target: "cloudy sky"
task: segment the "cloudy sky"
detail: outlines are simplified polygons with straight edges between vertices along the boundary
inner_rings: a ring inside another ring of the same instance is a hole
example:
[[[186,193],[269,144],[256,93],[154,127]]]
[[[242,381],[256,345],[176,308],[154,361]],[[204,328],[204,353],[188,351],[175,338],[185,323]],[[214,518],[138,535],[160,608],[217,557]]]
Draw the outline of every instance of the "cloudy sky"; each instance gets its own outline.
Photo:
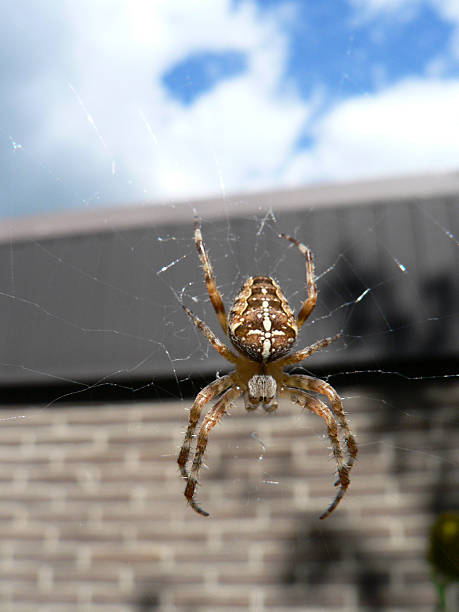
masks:
[[[0,98],[0,216],[7,216],[82,207],[181,200],[212,195],[408,173],[457,169],[459,165],[459,0],[214,0],[20,0],[3,5],[0,32],[2,94]]]

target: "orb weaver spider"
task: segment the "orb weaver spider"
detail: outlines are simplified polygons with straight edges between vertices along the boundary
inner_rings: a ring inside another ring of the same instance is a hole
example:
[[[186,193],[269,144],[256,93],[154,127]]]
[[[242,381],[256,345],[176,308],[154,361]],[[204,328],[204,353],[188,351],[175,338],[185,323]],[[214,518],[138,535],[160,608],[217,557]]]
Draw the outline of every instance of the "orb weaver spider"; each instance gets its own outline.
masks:
[[[278,284],[272,277],[260,276],[248,278],[236,298],[227,317],[221,294],[217,288],[212,266],[203,242],[199,221],[195,218],[195,242],[204,271],[207,290],[221,326],[237,353],[233,352],[215,336],[211,329],[185,306],[186,313],[220,355],[236,366],[236,370],[213,381],[199,392],[190,410],[188,428],[177,460],[181,474],[186,481],[184,495],[193,509],[204,517],[210,515],[198,505],[194,498],[199,472],[207,445],[209,433],[222,417],[235,399],[243,395],[247,411],[255,410],[260,404],[266,412],[277,410],[277,398],[286,398],[324,419],[337,467],[338,479],[335,484],[339,489],[333,501],[319,517],[323,520],[336,508],[350,484],[349,474],[358,452],[356,443],[345,417],[341,400],[334,388],[324,381],[307,375],[290,375],[284,372],[284,367],[299,363],[337,339],[339,335],[320,340],[294,353],[289,354],[300,330],[316,304],[317,294],[312,253],[305,245],[285,233],[277,235],[294,244],[305,257],[307,296],[296,318]],[[215,403],[205,416],[200,428],[190,472],[187,466],[194,434],[204,406],[216,398]],[[339,435],[344,438],[347,456],[345,461]],[[328,399],[328,406],[310,391]]]

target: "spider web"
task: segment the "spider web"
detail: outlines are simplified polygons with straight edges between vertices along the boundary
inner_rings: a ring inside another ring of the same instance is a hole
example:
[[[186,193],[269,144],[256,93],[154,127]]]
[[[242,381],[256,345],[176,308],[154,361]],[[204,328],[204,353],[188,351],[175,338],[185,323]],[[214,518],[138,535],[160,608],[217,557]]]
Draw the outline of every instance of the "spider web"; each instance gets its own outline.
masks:
[[[318,372],[332,383],[360,380],[374,373],[386,378],[401,377],[421,381],[457,378],[458,374],[451,370],[443,372],[432,364],[432,371],[410,371],[409,360],[427,355],[439,348],[438,358],[454,357],[456,294],[447,283],[432,286],[432,277],[419,277],[413,252],[406,261],[400,253],[403,249],[378,230],[401,212],[391,204],[381,210],[371,206],[352,211],[351,221],[358,215],[359,223],[347,237],[336,239],[338,220],[344,219],[342,209],[321,210],[313,207],[294,217],[295,227],[286,227],[286,212],[260,206],[261,211],[233,219],[229,205],[220,221],[203,220],[203,234],[227,311],[247,276],[263,274],[277,279],[296,313],[305,297],[304,260],[296,250],[288,247],[276,235],[288,231],[310,246],[316,257],[316,274],[319,291],[319,302],[305,325],[297,343],[298,348],[341,331],[343,339],[294,370],[310,373]],[[186,304],[225,341],[210,303],[194,243],[192,220],[194,209],[190,204],[190,222],[177,233],[172,229],[166,233],[147,228],[134,237],[113,229],[124,246],[123,258],[128,257],[127,269],[145,271],[164,287],[161,321],[143,329],[136,328],[133,322],[144,317],[135,313],[158,305],[150,289],[141,290],[121,284],[112,271],[104,277],[98,262],[75,263],[73,254],[68,257],[47,241],[31,241],[50,267],[49,295],[54,296],[53,275],[80,277],[87,288],[102,288],[128,305],[130,313],[125,327],[92,325],[91,314],[85,313],[86,322],[60,315],[58,304],[33,300],[18,284],[16,263],[21,247],[10,242],[6,264],[8,284],[0,294],[9,310],[24,309],[55,327],[57,339],[61,328],[71,328],[77,337],[120,338],[141,344],[140,356],[123,368],[110,371],[96,380],[87,381],[87,375],[67,377],[54,374],[52,369],[36,369],[28,363],[23,347],[24,360],[3,359],[3,369],[37,375],[49,385],[65,383],[75,387],[43,404],[45,410],[68,396],[76,398],[96,389],[126,390],[140,396],[143,391],[162,394],[163,374],[158,383],[142,376],[142,368],[155,362],[159,357],[168,365],[169,377],[175,384],[166,391],[181,399],[188,380],[198,390],[194,377],[224,371],[229,368],[185,317],[181,305]],[[422,206],[415,206],[413,219],[434,232],[431,242],[454,258],[457,247],[456,235],[445,219],[438,219]],[[156,243],[166,247],[161,265],[145,257],[144,245]],[[364,265],[358,259],[363,249],[375,251],[375,257]],[[413,304],[425,304],[413,312]],[[320,224],[324,231],[312,232]],[[190,336],[194,347],[190,351]],[[225,207],[225,193],[221,195]]]
[[[84,97],[69,72],[66,93],[75,102],[77,130],[87,123],[94,140],[88,140],[91,160],[101,155],[107,168],[102,182],[87,169],[75,179],[71,157],[63,174],[52,154],[29,145],[27,124],[14,134],[6,124],[0,125],[5,158],[15,162],[6,190],[24,208],[40,192],[40,206],[49,197],[90,211],[98,208],[101,232],[19,241],[12,238],[1,246],[0,266],[3,344],[0,359],[4,413],[0,421],[13,420],[19,425],[32,422],[37,413],[100,400],[179,400],[183,406],[182,420],[177,423],[177,439],[182,435],[192,398],[208,382],[230,369],[187,318],[181,306],[189,306],[227,345],[209,298],[194,241],[193,216],[196,208],[201,219],[203,236],[227,311],[247,276],[266,275],[276,278],[296,314],[305,297],[305,265],[300,252],[276,235],[284,231],[308,245],[315,256],[319,301],[303,328],[295,349],[340,332],[343,338],[292,371],[321,377],[340,390],[344,407],[357,404],[371,413],[375,429],[365,443],[348,415],[360,447],[387,447],[411,460],[428,455],[445,472],[457,469],[457,460],[440,449],[425,451],[421,437],[387,439],[381,424],[385,410],[395,421],[390,427],[403,431],[426,425],[433,431],[446,418],[429,407],[423,410],[393,392],[394,383],[406,381],[416,400],[423,397],[428,382],[433,383],[435,397],[457,380],[458,310],[457,258],[458,254],[457,202],[432,192],[432,197],[362,203],[293,206],[271,205],[271,194],[234,197],[228,160],[210,145],[208,182],[213,186],[214,209],[201,207],[188,195],[178,206],[172,197],[157,206],[162,222],[124,228],[102,204],[113,202],[116,193],[126,207],[144,197],[149,203],[156,195],[130,166],[119,163],[109,143],[115,140],[93,108],[97,101]],[[283,483],[265,467],[276,444],[262,422],[288,415],[307,443],[318,440],[325,454],[329,442],[320,419],[308,418],[297,407],[281,400],[277,414],[246,414],[242,400],[230,409],[233,415],[244,415],[244,432],[239,439],[224,440],[224,427],[217,428],[206,459],[211,467],[218,439],[235,462],[248,444],[257,459],[252,484],[260,509],[265,488],[281,488]],[[154,151],[154,161],[176,151],[153,122],[144,98],[138,97],[135,116],[140,119],[141,133],[123,133],[126,149],[145,146],[144,137]],[[366,90],[343,69],[338,90],[366,96]],[[36,360],[35,329],[43,326],[48,330],[44,344],[47,360]],[[309,535],[317,549],[331,559],[335,552],[323,533]],[[116,125],[136,126],[126,107],[117,110]],[[11,342],[18,320],[24,322],[23,342]],[[26,259],[38,263],[31,274],[23,270]],[[190,156],[199,158],[204,149],[198,141]],[[166,459],[175,465],[177,448],[171,448]],[[355,41],[350,39],[346,50],[351,58]],[[173,222],[178,208],[185,210],[178,223]],[[447,427],[455,428],[458,422],[448,415]],[[17,221],[5,220],[6,232]],[[67,361],[68,370],[61,368],[60,357]],[[68,352],[63,338],[71,338]],[[39,223],[52,223],[52,215]],[[330,474],[336,468],[330,459]],[[11,410],[18,396],[20,404]]]

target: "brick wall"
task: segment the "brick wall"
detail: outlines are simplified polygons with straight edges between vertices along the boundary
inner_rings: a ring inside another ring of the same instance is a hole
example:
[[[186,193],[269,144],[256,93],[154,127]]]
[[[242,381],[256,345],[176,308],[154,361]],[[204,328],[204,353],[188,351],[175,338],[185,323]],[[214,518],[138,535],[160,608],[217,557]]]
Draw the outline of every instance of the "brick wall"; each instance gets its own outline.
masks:
[[[459,506],[459,436],[458,419],[459,385],[455,383],[396,382],[384,375],[379,386],[338,387],[359,443],[360,453],[349,491],[335,513],[322,522],[317,519],[333,498],[333,467],[321,421],[313,415],[300,413],[299,408],[282,402],[277,414],[247,414],[240,405],[212,432],[199,499],[212,516],[207,519],[193,513],[185,504],[175,462],[191,401],[67,405],[57,408],[2,406],[0,436],[0,576],[0,610],[5,611],[187,612],[244,610],[265,612],[296,611],[432,611],[436,599],[425,560],[428,529],[436,513]]]

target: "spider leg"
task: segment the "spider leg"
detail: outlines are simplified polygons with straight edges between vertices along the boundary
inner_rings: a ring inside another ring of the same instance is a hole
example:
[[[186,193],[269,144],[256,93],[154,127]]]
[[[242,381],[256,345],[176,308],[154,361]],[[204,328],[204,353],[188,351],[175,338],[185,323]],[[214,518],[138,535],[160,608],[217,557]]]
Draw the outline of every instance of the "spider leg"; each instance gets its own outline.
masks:
[[[198,394],[190,410],[188,427],[185,436],[177,461],[181,475],[188,480],[188,474],[186,469],[186,465],[188,460],[194,432],[200,417],[202,409],[207,403],[219,395],[234,383],[231,375],[227,375],[214,381],[201,390]]]
[[[214,308],[224,333],[227,335],[228,326],[226,313],[220,292],[217,288],[215,278],[210,260],[204,244],[200,227],[199,220],[196,216],[194,219],[195,225],[195,242],[202,265],[204,270],[207,289],[212,304]]]
[[[238,359],[215,335],[207,325],[202,321],[189,309],[183,305],[184,310],[192,320],[194,324],[198,327],[215,349],[226,359],[232,363],[237,363]]]
[[[306,268],[307,297],[300,310],[297,317],[297,321],[298,329],[300,329],[312,311],[317,301],[317,290],[315,280],[314,264],[313,255],[309,248],[292,237],[286,234],[279,234],[279,237],[282,237],[288,240],[297,246],[301,253],[305,256]]]
[[[232,400],[240,396],[244,391],[240,386],[235,386],[226,391],[204,418],[200,430],[198,437],[195,456],[194,457],[191,471],[189,475],[184,494],[191,506],[196,512],[205,516],[209,516],[209,513],[203,510],[194,499],[194,495],[197,484],[197,480],[203,457],[208,441],[208,436],[211,430],[220,420],[225,413]]]
[[[337,466],[340,488],[333,501],[324,513],[320,514],[320,519],[326,518],[337,506],[344,495],[350,483],[349,474],[349,469],[344,461],[338,434],[338,427],[334,417],[330,409],[321,401],[311,396],[302,389],[286,388],[281,389],[280,395],[301,406],[310,410],[325,420],[329,438],[331,442],[333,453]]]
[[[342,430],[348,454],[347,465],[349,471],[350,471],[357,456],[358,450],[355,439],[351,431],[348,423],[345,417],[341,400],[338,394],[333,387],[324,381],[316,378],[305,375],[289,375],[285,377],[285,384],[289,386],[297,387],[307,391],[313,391],[325,396],[329,399],[333,411]]]
[[[320,340],[305,348],[281,359],[277,363],[283,367],[297,363],[301,362],[317,351],[324,348],[341,337],[341,334],[337,334],[337,335]]]

